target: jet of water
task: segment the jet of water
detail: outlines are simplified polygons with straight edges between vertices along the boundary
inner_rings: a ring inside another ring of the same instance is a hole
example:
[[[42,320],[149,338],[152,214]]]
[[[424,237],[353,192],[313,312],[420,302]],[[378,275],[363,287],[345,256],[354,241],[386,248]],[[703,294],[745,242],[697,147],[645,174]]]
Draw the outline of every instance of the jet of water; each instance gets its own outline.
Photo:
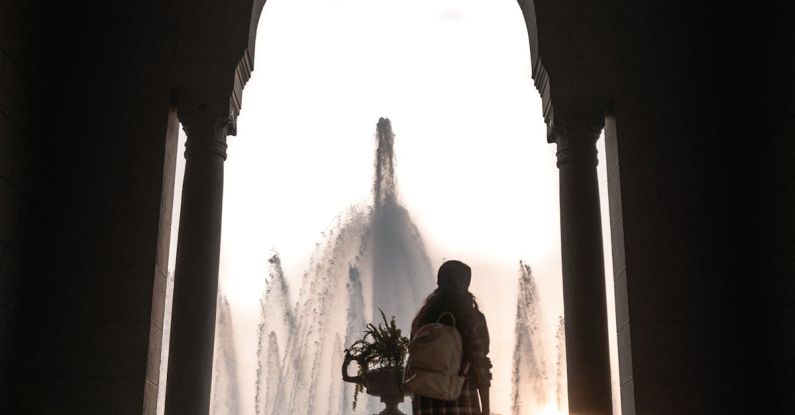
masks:
[[[366,321],[374,321],[378,307],[393,316],[404,331],[408,331],[411,319],[433,287],[433,274],[421,236],[406,210],[398,201],[394,147],[394,136],[389,119],[381,118],[377,124],[376,135],[377,144],[372,206],[354,207],[340,216],[336,225],[326,233],[325,241],[318,245],[302,278],[297,304],[289,306],[285,278],[277,256],[272,257],[268,287],[262,301],[262,322],[259,328],[257,392],[255,406],[257,415],[285,414],[350,413],[353,385],[343,383],[340,376],[343,348],[361,336]],[[376,400],[368,398],[368,405],[359,405],[360,413],[371,411],[378,405]],[[273,359],[283,349],[281,358]]]
[[[525,414],[543,409],[546,405],[547,394],[545,382],[546,375],[541,328],[542,324],[537,289],[533,274],[529,265],[520,262],[519,283],[515,329],[515,345],[513,355],[512,388],[512,413],[516,415]]]
[[[366,322],[379,321],[378,308],[395,317],[398,325],[404,332],[408,332],[412,318],[434,286],[433,271],[420,233],[398,198],[397,168],[394,148],[395,136],[389,119],[382,118],[377,122],[372,204],[365,206],[354,206],[339,216],[335,225],[324,233],[298,283],[297,302],[291,303],[289,280],[284,273],[278,253],[272,253],[268,260],[270,267],[266,281],[266,288],[260,301],[260,321],[257,334],[257,362],[255,392],[253,407],[256,415],[307,414],[359,414],[372,413],[382,408],[376,397],[361,397],[356,412],[352,411],[353,385],[341,381],[340,370],[344,349],[361,336]],[[513,357],[511,401],[513,414],[546,413],[565,404],[565,346],[562,316],[556,333],[554,379],[548,375],[546,357],[554,355],[546,350],[542,330],[541,308],[534,276],[528,264],[520,263]],[[228,302],[224,297],[219,302],[212,409],[213,414],[240,414],[244,405],[240,398],[232,318]]]
[[[241,405],[239,379],[237,371],[237,353],[235,347],[232,315],[227,297],[222,297],[219,302],[218,317],[216,332],[216,346],[213,384],[212,389],[211,412],[215,414],[241,414]]]

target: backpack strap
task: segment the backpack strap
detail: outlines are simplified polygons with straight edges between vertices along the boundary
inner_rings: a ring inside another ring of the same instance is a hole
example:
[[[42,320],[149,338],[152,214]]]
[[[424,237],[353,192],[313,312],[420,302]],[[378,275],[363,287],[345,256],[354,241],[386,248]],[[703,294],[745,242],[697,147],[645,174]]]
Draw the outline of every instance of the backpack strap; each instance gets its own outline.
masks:
[[[442,318],[447,315],[448,317],[449,315],[451,319],[453,324],[453,327],[456,327],[456,323],[455,316],[450,312],[444,311],[446,312],[441,313],[437,319],[436,323],[440,323]]]
[[[470,368],[470,363],[469,361],[465,361],[465,365],[463,371],[461,372],[461,376],[467,376]]]

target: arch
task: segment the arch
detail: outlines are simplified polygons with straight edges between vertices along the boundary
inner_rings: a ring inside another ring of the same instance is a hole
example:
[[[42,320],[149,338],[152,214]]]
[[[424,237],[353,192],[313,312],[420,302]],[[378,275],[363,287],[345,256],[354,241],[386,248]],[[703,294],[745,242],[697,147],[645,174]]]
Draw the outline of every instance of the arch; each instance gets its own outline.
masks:
[[[561,104],[558,119],[554,117],[550,76],[541,58],[535,0],[520,0],[519,5],[525,21],[531,55],[532,76],[542,100],[542,114],[547,127],[547,142],[558,142],[558,165],[561,169],[561,199],[570,203],[561,205],[562,220],[570,217],[572,226],[563,226],[564,310],[573,317],[571,325],[567,324],[566,333],[572,344],[578,344],[574,334],[591,336],[599,347],[584,345],[571,356],[588,356],[569,365],[570,402],[576,402],[574,409],[606,414],[610,410],[609,393],[609,361],[607,349],[607,325],[604,298],[582,298],[566,292],[566,285],[593,293],[605,292],[598,196],[596,192],[595,143],[603,124],[604,115],[599,100],[595,100],[589,77],[572,70],[572,62],[577,62],[580,70],[590,67],[588,62],[578,59],[585,45],[553,49],[552,60],[559,73],[564,74],[563,86],[558,92],[557,101]],[[220,59],[201,62],[199,73],[190,73],[198,67],[185,64],[183,69],[191,75],[180,98],[180,119],[194,119],[198,124],[194,135],[223,150],[211,152],[225,159],[225,135],[236,135],[238,116],[242,108],[242,92],[253,71],[257,27],[266,0],[251,0],[249,12],[229,16],[188,18],[198,38],[195,43],[188,42],[187,56],[213,57],[201,49],[206,41]],[[207,283],[207,291],[217,292],[217,253],[210,253],[216,269],[196,271]],[[200,30],[214,23],[229,30],[228,36],[213,41]],[[559,46],[562,36],[568,40],[568,32],[552,32],[546,46]],[[221,242],[215,225],[199,231],[212,236],[213,244]],[[222,186],[218,185],[213,190],[203,189],[219,203]],[[583,269],[592,270],[602,269],[602,273],[591,271],[593,281],[578,277]],[[213,357],[204,352],[202,370],[207,373]],[[568,21],[574,19],[580,10],[563,12]],[[217,171],[222,178],[223,160],[214,160]],[[551,10],[547,19],[555,18],[554,26],[562,26]],[[239,41],[237,52],[226,47]],[[186,125],[189,145],[191,141],[190,126]],[[235,20],[247,22],[237,27]],[[182,398],[191,394],[180,391]],[[216,83],[207,83],[206,79],[214,79]],[[184,308],[197,308],[194,303]],[[571,391],[577,391],[573,400]],[[567,273],[566,264],[572,265]],[[192,360],[185,356],[182,361]]]
[[[246,83],[250,79],[254,64],[256,37],[258,25],[266,0],[253,0],[250,14],[247,40],[241,56],[235,68],[234,75],[234,79],[230,96],[230,111],[229,130],[232,135],[236,135],[236,120],[242,108],[242,93]]]
[[[236,135],[236,120],[242,108],[242,102],[243,90],[254,68],[255,45],[258,25],[266,0],[252,0],[248,22],[248,34],[246,42],[234,70],[234,78],[229,98],[230,114],[228,129],[231,135]],[[540,56],[537,18],[536,13],[535,0],[517,0],[525,20],[531,56],[532,72],[532,78],[542,100],[543,116],[548,128],[553,115],[551,95],[551,86],[549,76]],[[555,141],[549,127],[548,129],[547,140],[551,143]]]

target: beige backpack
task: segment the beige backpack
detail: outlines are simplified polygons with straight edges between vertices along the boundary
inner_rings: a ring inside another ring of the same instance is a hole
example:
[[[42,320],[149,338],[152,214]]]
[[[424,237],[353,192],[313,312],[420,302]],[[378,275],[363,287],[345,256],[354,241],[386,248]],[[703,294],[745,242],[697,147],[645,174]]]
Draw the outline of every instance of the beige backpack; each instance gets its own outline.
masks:
[[[455,318],[451,312],[443,312],[435,322],[420,327],[414,335],[408,347],[409,354],[404,373],[403,385],[406,390],[418,395],[448,401],[455,400],[460,396],[469,366],[468,362],[463,372],[459,372],[462,361],[462,344],[461,335],[455,327]],[[440,322],[443,316],[448,316],[452,319],[453,325],[447,325]]]

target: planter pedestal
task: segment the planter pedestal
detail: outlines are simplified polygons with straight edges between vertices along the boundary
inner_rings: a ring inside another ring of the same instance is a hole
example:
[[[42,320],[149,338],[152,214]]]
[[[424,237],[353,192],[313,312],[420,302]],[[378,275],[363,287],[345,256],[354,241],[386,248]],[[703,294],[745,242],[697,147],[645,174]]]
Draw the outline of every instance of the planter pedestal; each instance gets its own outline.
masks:
[[[404,397],[410,394],[402,388],[403,368],[380,368],[368,371],[361,376],[348,376],[347,369],[353,359],[358,361],[356,363],[363,364],[347,352],[342,367],[342,372],[343,380],[347,382],[364,385],[366,392],[370,395],[380,397],[381,402],[385,404],[386,408],[377,415],[406,415],[398,409],[398,404],[404,401]]]

